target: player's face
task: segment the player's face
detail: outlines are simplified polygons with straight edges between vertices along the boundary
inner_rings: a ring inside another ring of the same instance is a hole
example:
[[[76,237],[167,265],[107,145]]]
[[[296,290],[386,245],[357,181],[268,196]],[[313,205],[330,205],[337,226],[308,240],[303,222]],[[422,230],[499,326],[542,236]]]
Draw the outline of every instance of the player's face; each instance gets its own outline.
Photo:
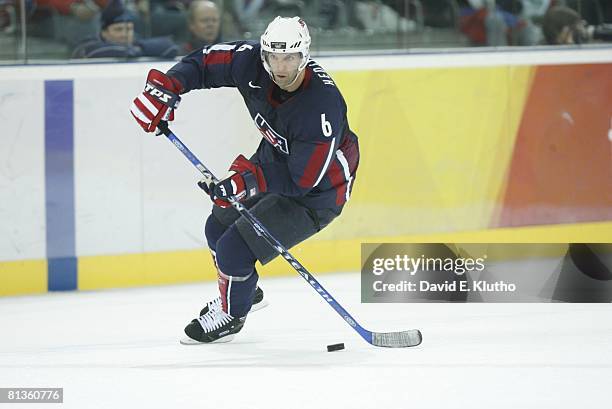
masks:
[[[302,58],[300,53],[291,53],[287,54],[273,53],[267,53],[266,58],[269,65],[274,76],[275,81],[279,87],[284,89],[294,82],[298,73],[298,69]]]
[[[133,43],[134,33],[134,26],[132,22],[121,22],[117,23],[111,24],[107,27],[101,32],[103,38],[108,42],[126,45],[130,45]]]

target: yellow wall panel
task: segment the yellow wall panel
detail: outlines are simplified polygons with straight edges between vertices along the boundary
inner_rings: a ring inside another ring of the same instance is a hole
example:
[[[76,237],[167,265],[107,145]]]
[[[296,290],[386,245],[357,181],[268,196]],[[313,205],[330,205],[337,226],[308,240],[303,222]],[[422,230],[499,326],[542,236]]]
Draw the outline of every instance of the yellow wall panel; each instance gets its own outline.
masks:
[[[485,229],[489,224],[501,192],[525,101],[534,69],[527,66],[508,67],[454,68],[436,68],[363,72],[337,72],[334,76],[348,103],[350,125],[360,137],[361,161],[352,198],[341,221],[322,234],[321,239],[379,235],[393,236],[429,232]]]
[[[163,284],[198,281],[215,278],[216,274],[208,250],[191,250],[185,251],[94,256],[80,257],[78,261],[78,289],[87,290],[103,288],[131,287],[147,285],[159,285]]]
[[[145,278],[143,260],[143,254],[125,254],[121,255],[85,256],[78,258],[78,290],[86,290],[121,287],[131,287],[143,285]]]
[[[24,260],[18,261],[0,262],[0,296],[28,294],[41,293],[46,292],[48,287],[47,274],[47,260]]]
[[[407,235],[393,237],[383,236],[330,241],[324,240],[310,240],[295,247],[290,251],[312,274],[346,271],[358,271],[360,267],[360,246],[362,242],[460,243],[564,243],[571,242],[608,243],[612,241],[612,222],[508,228],[435,234]],[[81,257],[78,262],[79,274],[78,289],[83,290],[144,286],[216,280],[216,272],[207,250],[172,252]],[[0,262],[0,296],[40,293],[47,291],[47,263],[43,260]],[[279,257],[264,267],[258,266],[259,273],[264,279],[277,276],[289,276],[298,274],[283,258]]]

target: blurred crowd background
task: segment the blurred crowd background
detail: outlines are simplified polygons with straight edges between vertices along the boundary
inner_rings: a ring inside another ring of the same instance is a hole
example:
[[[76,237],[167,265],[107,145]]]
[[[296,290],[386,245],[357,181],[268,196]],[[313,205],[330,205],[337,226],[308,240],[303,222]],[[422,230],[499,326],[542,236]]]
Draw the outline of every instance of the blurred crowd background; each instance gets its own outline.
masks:
[[[89,58],[133,59],[151,58],[172,59],[211,43],[244,39],[257,39],[271,19],[278,15],[287,16],[299,15],[306,20],[312,36],[314,53],[365,50],[399,50],[427,48],[484,47],[554,45],[571,45],[612,41],[612,0],[303,0],[0,0],[0,63],[6,64],[45,61],[62,61]]]

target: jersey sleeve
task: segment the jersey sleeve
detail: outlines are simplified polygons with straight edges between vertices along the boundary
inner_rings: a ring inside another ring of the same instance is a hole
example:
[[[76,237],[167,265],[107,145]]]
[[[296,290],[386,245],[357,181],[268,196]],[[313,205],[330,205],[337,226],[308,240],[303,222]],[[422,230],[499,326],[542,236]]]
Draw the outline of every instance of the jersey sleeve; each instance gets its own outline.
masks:
[[[302,196],[306,194],[319,184],[327,172],[340,143],[343,130],[344,114],[339,106],[323,109],[319,105],[318,109],[305,108],[307,113],[300,120],[301,125],[297,131],[296,136],[290,145],[290,153],[287,161],[283,163],[276,162],[261,165],[267,182],[269,191],[290,196]]]
[[[226,87],[237,87],[237,78],[241,78],[252,62],[254,58],[259,58],[259,50],[256,43],[244,41],[221,43],[201,48],[194,51],[183,58],[169,70],[167,74],[179,80],[183,86],[183,93],[196,89]]]

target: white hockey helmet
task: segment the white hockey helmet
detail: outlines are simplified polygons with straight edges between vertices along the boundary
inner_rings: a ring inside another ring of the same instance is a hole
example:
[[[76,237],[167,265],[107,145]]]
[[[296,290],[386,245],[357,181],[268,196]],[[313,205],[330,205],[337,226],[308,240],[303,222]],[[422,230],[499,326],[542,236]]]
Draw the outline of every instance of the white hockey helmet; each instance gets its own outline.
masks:
[[[311,38],[306,23],[299,17],[282,17],[278,16],[270,23],[260,39],[261,49],[261,57],[264,67],[271,77],[273,77],[271,68],[266,59],[266,53],[301,53],[302,58],[298,68],[298,73],[304,69],[309,59],[309,50],[311,42]]]

